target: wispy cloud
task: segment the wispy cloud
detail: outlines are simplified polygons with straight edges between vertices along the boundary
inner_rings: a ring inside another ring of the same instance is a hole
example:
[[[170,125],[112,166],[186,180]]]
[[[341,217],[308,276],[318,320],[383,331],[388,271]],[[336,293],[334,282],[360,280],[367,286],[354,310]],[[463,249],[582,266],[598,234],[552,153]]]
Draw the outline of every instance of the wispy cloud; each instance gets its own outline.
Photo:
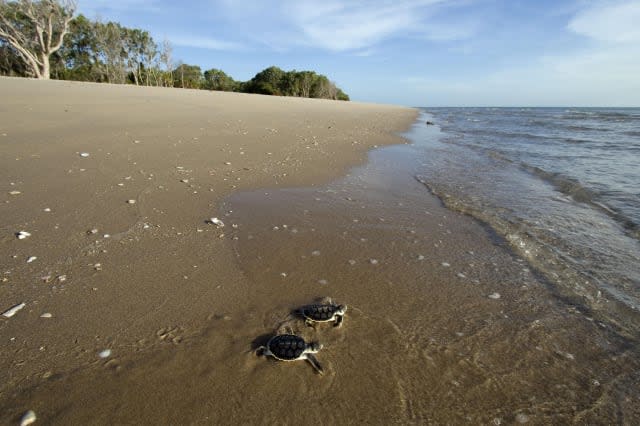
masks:
[[[580,36],[579,43],[572,47],[558,48],[551,46],[543,52],[504,61],[506,65],[469,74],[463,73],[464,77],[457,80],[446,75],[426,77],[414,76],[404,79],[406,87],[414,89],[417,97],[429,100],[432,104],[453,105],[470,104],[469,99],[482,99],[485,105],[565,105],[583,106],[604,105],[637,106],[640,98],[640,24],[640,2],[626,0],[591,3],[581,9],[576,10],[566,18],[565,31]],[[502,57],[510,59],[506,52]]]
[[[575,33],[589,37],[596,40],[608,42],[623,43],[636,43],[640,42],[640,2],[635,1],[610,2],[599,2],[580,12],[573,17],[568,24],[568,28]]]
[[[186,35],[171,35],[167,37],[175,46],[191,47],[214,50],[230,50],[236,51],[244,47],[241,44],[207,37],[202,37]]]
[[[315,0],[283,0],[274,5],[255,1],[239,3],[233,0],[220,0],[228,18],[239,25],[250,27],[249,34],[256,34],[259,41],[277,49],[292,48],[303,46],[322,49],[335,52],[350,51],[366,51],[387,40],[408,36],[421,37],[437,41],[457,39],[471,36],[473,32],[471,26],[461,26],[435,22],[432,18],[440,10],[458,2],[439,0],[329,0],[322,2]]]

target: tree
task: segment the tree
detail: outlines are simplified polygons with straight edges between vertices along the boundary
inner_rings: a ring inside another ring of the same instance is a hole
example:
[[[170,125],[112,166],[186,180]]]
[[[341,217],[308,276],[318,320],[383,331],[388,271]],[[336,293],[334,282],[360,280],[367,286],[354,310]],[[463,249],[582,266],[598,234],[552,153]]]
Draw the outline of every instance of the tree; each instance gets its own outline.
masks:
[[[254,76],[246,85],[245,90],[250,93],[254,93],[270,95],[282,95],[281,87],[285,72],[281,69],[272,65],[271,67],[265,69]]]
[[[184,64],[181,63],[173,72],[174,78],[174,87],[188,88],[195,89],[200,89],[202,84],[202,74],[200,66]]]
[[[204,72],[204,84],[203,88],[208,90],[225,91],[232,91],[236,90],[237,84],[232,78],[222,71],[218,69],[211,69]]]
[[[161,85],[169,87],[173,85],[173,49],[171,43],[165,38],[161,46],[158,61],[160,66],[164,67],[164,76],[163,81]]]
[[[52,78],[81,81],[102,82],[107,81],[107,77],[99,57],[98,40],[96,33],[96,23],[91,21],[81,14],[79,15],[70,22],[69,32],[65,38],[65,42],[59,51],[54,54],[52,58]]]
[[[26,0],[11,1],[0,0],[0,38],[12,47],[16,53],[25,63],[31,75],[41,79],[50,79],[50,56],[59,50],[69,29],[69,24],[76,9],[76,0],[42,0],[38,1]]]

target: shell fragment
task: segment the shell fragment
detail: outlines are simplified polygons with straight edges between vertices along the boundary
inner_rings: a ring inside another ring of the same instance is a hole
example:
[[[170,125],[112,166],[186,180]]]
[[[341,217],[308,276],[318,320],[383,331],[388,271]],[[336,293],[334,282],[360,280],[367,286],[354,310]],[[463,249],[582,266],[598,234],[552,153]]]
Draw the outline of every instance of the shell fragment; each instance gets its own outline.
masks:
[[[20,232],[16,233],[17,238],[21,240],[29,237],[32,235],[28,232],[24,231],[18,231]]]
[[[36,413],[32,410],[28,410],[22,417],[20,421],[20,426],[27,426],[33,424],[37,419]]]
[[[3,317],[9,318],[15,315],[15,314],[26,306],[24,302],[14,306],[2,313]]]
[[[217,217],[213,217],[209,219],[209,221],[210,223],[215,225],[221,228],[222,227],[224,227],[224,223],[219,219]]]

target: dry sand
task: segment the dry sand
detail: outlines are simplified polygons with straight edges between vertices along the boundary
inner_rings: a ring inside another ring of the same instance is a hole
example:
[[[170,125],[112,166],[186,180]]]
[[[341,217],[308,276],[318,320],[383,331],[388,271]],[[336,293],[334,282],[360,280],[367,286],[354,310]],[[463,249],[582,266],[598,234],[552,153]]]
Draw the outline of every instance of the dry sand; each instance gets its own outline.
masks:
[[[405,142],[391,133],[408,128],[417,115],[414,110],[385,106],[176,90],[1,79],[0,134],[3,195],[1,255],[4,281],[0,286],[1,310],[23,302],[27,305],[10,318],[0,317],[0,423],[16,423],[29,408],[46,424],[294,424],[306,422],[333,424],[469,424],[632,423],[638,419],[638,347],[633,339],[563,300],[498,238],[474,220],[448,211],[411,175],[415,154],[409,144],[374,150],[365,165],[351,170],[372,146]],[[320,377],[303,361],[286,365],[255,356],[253,350],[285,326],[325,346],[317,355],[327,372]],[[291,311],[324,295],[349,305],[343,328],[307,327]],[[226,223],[224,229],[204,222],[214,215]],[[24,230],[32,235],[19,241],[13,233]]]

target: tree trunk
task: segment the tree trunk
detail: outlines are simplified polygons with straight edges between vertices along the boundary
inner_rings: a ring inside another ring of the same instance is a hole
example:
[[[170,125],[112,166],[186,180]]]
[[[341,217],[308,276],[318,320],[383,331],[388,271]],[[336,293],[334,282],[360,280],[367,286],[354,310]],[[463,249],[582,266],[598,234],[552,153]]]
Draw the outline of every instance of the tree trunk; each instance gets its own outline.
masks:
[[[42,64],[41,68],[40,73],[37,78],[40,79],[46,80],[50,79],[50,56],[43,53],[42,56],[41,60]]]

